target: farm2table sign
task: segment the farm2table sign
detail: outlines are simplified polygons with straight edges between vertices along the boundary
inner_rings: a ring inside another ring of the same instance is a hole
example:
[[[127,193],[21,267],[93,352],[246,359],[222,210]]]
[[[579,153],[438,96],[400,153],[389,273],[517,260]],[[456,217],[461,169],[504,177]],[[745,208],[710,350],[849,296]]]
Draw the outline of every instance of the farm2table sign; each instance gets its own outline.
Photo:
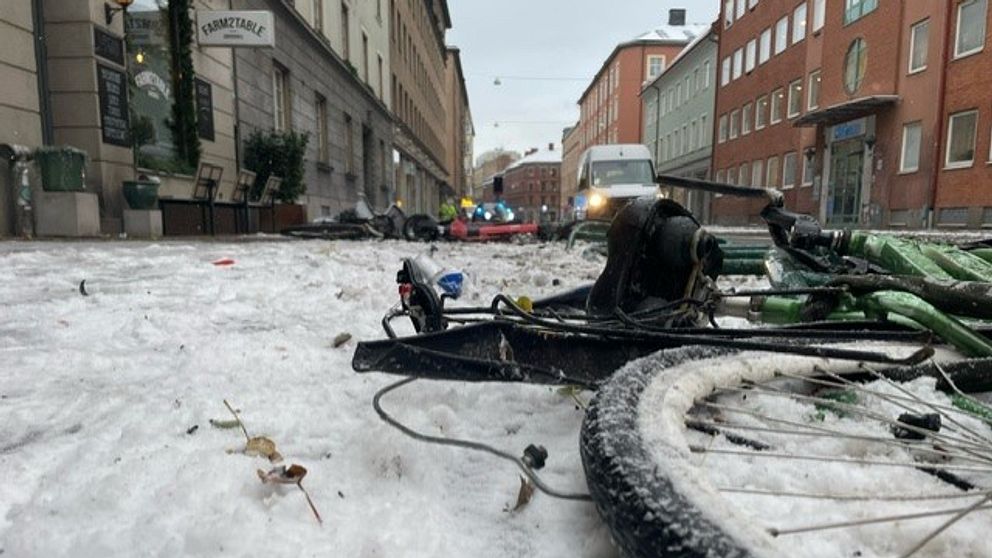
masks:
[[[200,46],[239,47],[273,47],[275,43],[272,11],[201,11],[197,10],[198,42]]]

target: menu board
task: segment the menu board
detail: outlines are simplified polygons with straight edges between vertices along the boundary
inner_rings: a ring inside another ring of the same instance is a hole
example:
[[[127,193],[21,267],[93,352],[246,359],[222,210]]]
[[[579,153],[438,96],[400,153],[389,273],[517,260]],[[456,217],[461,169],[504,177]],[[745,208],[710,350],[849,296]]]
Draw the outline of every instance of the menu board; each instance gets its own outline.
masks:
[[[195,94],[197,117],[198,134],[200,138],[210,141],[215,141],[215,131],[213,113],[212,90],[211,84],[198,78],[195,78]]]
[[[123,40],[98,27],[94,26],[94,51],[96,55],[122,66],[124,65],[124,53]]]
[[[101,64],[97,64],[97,74],[99,101],[103,142],[109,144],[125,147],[131,147],[127,92],[127,80],[124,72]]]

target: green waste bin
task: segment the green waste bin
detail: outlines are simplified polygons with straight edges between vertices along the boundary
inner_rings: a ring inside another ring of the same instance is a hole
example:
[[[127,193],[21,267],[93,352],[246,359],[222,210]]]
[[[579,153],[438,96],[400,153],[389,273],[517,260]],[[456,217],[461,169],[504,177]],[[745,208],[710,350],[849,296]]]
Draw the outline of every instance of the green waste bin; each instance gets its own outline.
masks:
[[[70,146],[60,146],[58,147],[46,147],[36,150],[35,157],[41,176],[42,186],[45,191],[69,192],[85,190],[85,165],[87,157],[86,152]]]

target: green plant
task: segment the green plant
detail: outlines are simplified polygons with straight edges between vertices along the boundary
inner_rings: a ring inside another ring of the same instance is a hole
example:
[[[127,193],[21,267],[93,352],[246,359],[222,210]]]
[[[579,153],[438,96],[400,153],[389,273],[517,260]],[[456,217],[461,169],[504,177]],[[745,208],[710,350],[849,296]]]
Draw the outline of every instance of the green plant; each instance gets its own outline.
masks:
[[[201,146],[198,133],[195,101],[194,78],[195,74],[192,61],[193,25],[190,15],[192,0],[171,0],[168,5],[171,30],[170,34],[173,75],[173,89],[175,97],[170,124],[178,151],[177,158],[189,167],[197,168],[201,154]]]
[[[251,198],[258,200],[266,182],[270,176],[274,175],[283,179],[280,189],[277,194],[277,199],[286,203],[293,203],[307,190],[304,181],[304,158],[310,135],[306,133],[266,131],[255,130],[245,141],[244,152],[244,166],[256,173],[256,181],[251,190]]]

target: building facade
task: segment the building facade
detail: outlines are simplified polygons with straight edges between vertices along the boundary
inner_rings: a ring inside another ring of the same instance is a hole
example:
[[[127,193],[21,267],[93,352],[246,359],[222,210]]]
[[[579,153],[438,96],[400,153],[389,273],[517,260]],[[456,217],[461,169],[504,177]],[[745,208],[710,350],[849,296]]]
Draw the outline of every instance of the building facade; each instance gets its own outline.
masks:
[[[578,166],[581,155],[581,149],[580,128],[576,125],[563,130],[562,141],[561,193],[560,208],[560,214],[567,219],[572,213],[571,209],[574,205],[574,199],[578,189]]]
[[[713,142],[713,118],[716,94],[715,73],[718,50],[718,35],[714,30],[699,36],[656,78],[644,87],[641,94],[643,104],[644,122],[641,142],[652,151],[656,173],[709,180]],[[685,204],[700,220],[707,221],[711,196],[704,193],[674,189],[670,193],[678,202]]]
[[[668,13],[668,25],[662,25],[631,40],[617,45],[579,99],[580,118],[561,166],[568,169],[577,169],[581,155],[587,148],[595,145],[640,142],[643,134],[643,109],[640,96],[643,85],[659,76],[689,43],[710,28],[704,25],[685,25],[685,9],[673,9]],[[565,187],[573,195],[577,184],[566,183]],[[570,180],[577,179],[577,171],[568,170]]]
[[[987,18],[986,2],[879,2],[875,0],[809,0],[804,2],[765,0],[754,6],[727,1],[721,14],[720,77],[717,99],[717,141],[713,166],[717,179],[738,184],[782,188],[789,208],[812,214],[830,226],[917,228],[945,224],[977,225],[982,218],[981,198],[955,193],[954,181],[971,173],[975,144],[966,139],[975,136],[968,107],[980,106],[975,90],[965,85],[957,98],[951,86],[955,69],[982,62]],[[757,223],[758,204],[725,198],[713,200],[714,219],[724,223]],[[967,29],[959,33],[959,15],[963,14]],[[977,81],[977,74],[971,73],[959,83]]]
[[[949,34],[945,83],[942,87],[941,127],[934,131],[942,137],[934,156],[943,164],[938,166],[936,191],[931,201],[934,208],[933,221],[939,227],[992,227],[992,148],[992,45],[992,19],[987,0],[950,2],[942,19],[951,23],[952,30]],[[940,37],[931,26],[930,37],[931,42],[940,42]]]
[[[514,212],[518,219],[528,222],[554,222],[558,220],[561,194],[560,182],[561,176],[561,154],[552,143],[547,150],[533,149],[503,171],[503,199]]]
[[[378,75],[378,60],[385,60],[383,53],[387,49],[388,12],[381,12],[381,20],[372,17],[363,22],[348,2],[342,2],[338,11],[325,2],[298,3],[303,12],[281,0],[232,0],[236,9],[273,11],[277,41],[274,49],[237,49],[238,104],[239,135],[242,142],[256,131],[294,132],[307,135],[308,139],[304,163],[306,191],[299,201],[306,206],[309,217],[336,215],[353,206],[361,196],[374,207],[385,209],[393,200],[392,147],[393,139],[393,118],[388,106],[388,88]],[[350,48],[344,50],[342,37],[358,33],[349,29],[360,30],[360,38],[350,37]],[[366,75],[371,66],[375,73]]]
[[[493,177],[501,174],[509,166],[521,158],[520,153],[501,149],[494,149],[481,154],[478,158],[473,174],[474,181],[472,197],[478,201],[495,202],[495,194],[493,190]]]
[[[397,198],[410,212],[436,214],[442,197],[456,194],[450,184],[446,136],[447,124],[446,64],[448,56],[445,35],[451,24],[446,0],[427,0],[415,2],[391,0],[390,37],[392,107],[397,123],[394,133],[394,157]]]
[[[450,183],[457,197],[472,197],[472,177],[474,153],[474,138],[475,134],[459,49],[448,46],[448,57],[446,66],[447,120],[445,137],[447,156],[447,167],[450,173]]]

